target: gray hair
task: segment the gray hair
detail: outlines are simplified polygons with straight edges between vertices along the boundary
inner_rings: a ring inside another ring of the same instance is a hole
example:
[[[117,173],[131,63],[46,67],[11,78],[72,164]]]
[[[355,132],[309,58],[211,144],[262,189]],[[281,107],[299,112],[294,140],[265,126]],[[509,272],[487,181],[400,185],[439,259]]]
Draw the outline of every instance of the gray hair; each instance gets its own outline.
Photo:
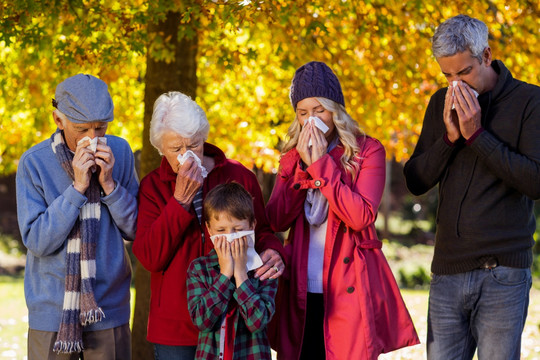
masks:
[[[162,137],[164,133],[172,131],[185,138],[201,137],[205,141],[207,140],[210,126],[204,111],[199,105],[188,96],[182,93],[175,91],[162,94],[155,102],[150,126],[150,142],[162,155]]]
[[[473,56],[482,61],[483,52],[488,46],[488,27],[481,21],[466,15],[458,15],[443,22],[436,30],[432,40],[432,50],[435,58],[451,56],[469,50]]]
[[[61,122],[65,127],[66,121],[69,121],[64,113],[63,113],[59,110],[58,109],[54,109],[53,111],[61,121]]]

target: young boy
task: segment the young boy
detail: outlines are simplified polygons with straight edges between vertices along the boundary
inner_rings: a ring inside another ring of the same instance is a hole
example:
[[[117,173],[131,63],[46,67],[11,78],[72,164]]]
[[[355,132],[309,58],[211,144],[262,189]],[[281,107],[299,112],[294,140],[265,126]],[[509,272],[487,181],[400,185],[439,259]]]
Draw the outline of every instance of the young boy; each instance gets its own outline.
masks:
[[[259,258],[253,248],[254,242],[253,230],[256,224],[252,196],[239,183],[228,183],[217,186],[208,193],[203,205],[207,228],[215,247],[208,255],[195,259],[188,268],[187,285],[188,307],[193,322],[200,330],[196,355],[196,359],[218,359],[222,360],[243,359],[271,359],[271,352],[265,328],[275,312],[274,298],[277,288],[277,280],[268,279],[264,281],[254,278],[249,270],[258,265]]]

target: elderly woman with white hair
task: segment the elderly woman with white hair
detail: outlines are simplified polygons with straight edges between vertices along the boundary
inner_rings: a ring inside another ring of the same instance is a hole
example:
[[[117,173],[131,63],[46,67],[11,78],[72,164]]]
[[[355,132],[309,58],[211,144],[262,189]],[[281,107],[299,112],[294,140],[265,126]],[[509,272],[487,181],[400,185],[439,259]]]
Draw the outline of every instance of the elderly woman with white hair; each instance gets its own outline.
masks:
[[[139,194],[139,212],[136,238],[133,245],[133,252],[144,267],[151,272],[151,297],[147,339],[154,344],[155,359],[194,359],[198,336],[198,330],[193,324],[188,312],[186,283],[187,269],[192,260],[208,253],[213,247],[203,219],[202,202],[209,190],[222,183],[237,182],[244,186],[253,196],[256,215],[256,249],[260,254],[263,264],[255,273],[255,277],[275,279],[283,273],[285,265],[282,259],[283,245],[270,229],[265,213],[262,193],[254,173],[236,161],[228,159],[219,148],[206,142],[209,131],[209,124],[204,111],[189,97],[179,92],[169,92],[162,95],[156,100],[150,126],[150,141],[163,157],[160,166],[147,175],[141,182]]]

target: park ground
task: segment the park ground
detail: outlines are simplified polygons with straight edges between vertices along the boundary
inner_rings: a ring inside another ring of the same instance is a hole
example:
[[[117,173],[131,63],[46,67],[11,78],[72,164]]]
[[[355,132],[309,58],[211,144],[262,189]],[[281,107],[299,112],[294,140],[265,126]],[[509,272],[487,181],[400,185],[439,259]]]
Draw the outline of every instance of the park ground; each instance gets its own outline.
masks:
[[[28,323],[27,311],[24,301],[23,279],[22,272],[15,275],[0,275],[0,359],[13,359],[22,360],[26,359],[26,338]],[[418,331],[422,344],[381,355],[379,360],[415,359],[413,360],[425,359],[425,343],[426,335],[428,290],[424,287],[417,289],[403,289],[402,294]],[[540,279],[535,279],[531,294],[529,312],[523,335],[521,359],[526,360],[540,360]],[[405,268],[416,268],[418,263],[428,263],[424,266],[429,266],[429,247],[403,247],[392,244],[386,244],[389,262],[393,270]],[[0,264],[11,264],[15,267],[21,265],[21,258],[0,254]],[[401,263],[407,259],[408,264],[404,265]],[[396,270],[396,278],[401,275]]]

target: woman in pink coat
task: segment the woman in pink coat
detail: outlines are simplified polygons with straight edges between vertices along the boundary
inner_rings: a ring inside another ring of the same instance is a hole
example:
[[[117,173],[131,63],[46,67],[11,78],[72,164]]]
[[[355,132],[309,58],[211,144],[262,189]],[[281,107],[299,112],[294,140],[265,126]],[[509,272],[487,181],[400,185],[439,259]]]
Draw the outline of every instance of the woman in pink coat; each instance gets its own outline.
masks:
[[[288,132],[289,141],[285,144],[275,186],[267,206],[269,220],[274,231],[290,231],[285,246],[287,269],[281,278],[276,299],[277,310],[269,330],[272,347],[277,351],[279,359],[377,359],[379,354],[419,343],[415,329],[388,264],[381,250],[382,244],[378,239],[374,225],[385,182],[385,151],[380,142],[363,134],[354,120],[348,115],[339,81],[330,68],[322,62],[310,62],[297,69],[291,85],[290,96],[296,116]]]

